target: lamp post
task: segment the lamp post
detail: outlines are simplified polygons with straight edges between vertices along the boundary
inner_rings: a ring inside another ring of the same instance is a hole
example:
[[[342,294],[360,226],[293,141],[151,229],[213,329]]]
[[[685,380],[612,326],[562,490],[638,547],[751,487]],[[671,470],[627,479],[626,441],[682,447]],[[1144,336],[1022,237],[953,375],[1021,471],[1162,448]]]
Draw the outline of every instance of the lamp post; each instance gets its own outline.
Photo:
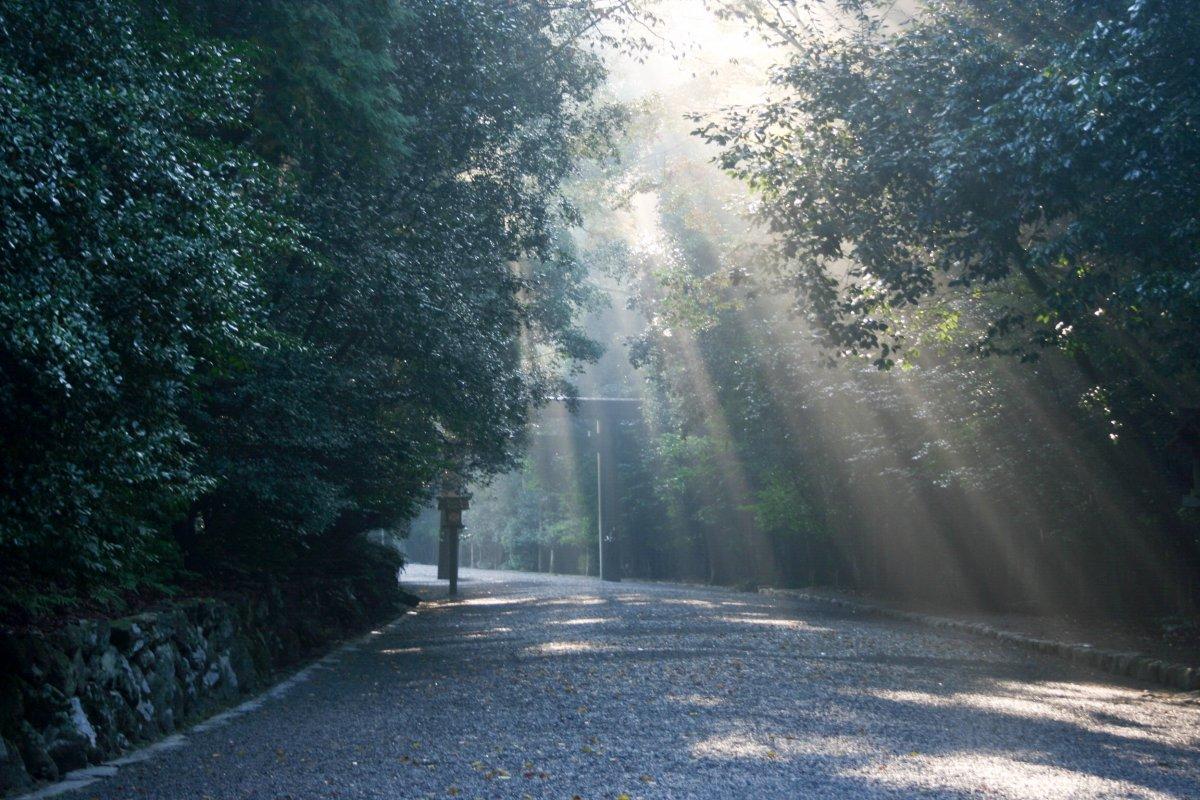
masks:
[[[619,548],[618,523],[622,493],[621,476],[616,455],[618,433],[629,421],[639,416],[642,404],[641,399],[624,397],[561,397],[552,398],[565,403],[572,411],[576,410],[591,422],[584,431],[588,439],[595,442],[596,481],[596,518],[598,573],[601,580],[620,581],[622,557]]]
[[[1200,408],[1188,408],[1181,411],[1182,421],[1177,437],[1192,458],[1192,484],[1190,493],[1182,498],[1181,509],[1195,515],[1200,509]]]
[[[601,580],[617,582],[621,581],[620,554],[614,528],[619,494],[619,477],[616,467],[614,440],[618,424],[615,408],[621,405],[612,401],[594,402],[596,417],[594,423],[596,442],[596,510],[598,553],[598,573]]]
[[[463,491],[462,480],[458,475],[447,473],[443,478],[437,504],[440,512],[440,524],[438,578],[449,580],[449,596],[457,595],[460,534],[463,528],[462,514],[469,506],[470,495]]]

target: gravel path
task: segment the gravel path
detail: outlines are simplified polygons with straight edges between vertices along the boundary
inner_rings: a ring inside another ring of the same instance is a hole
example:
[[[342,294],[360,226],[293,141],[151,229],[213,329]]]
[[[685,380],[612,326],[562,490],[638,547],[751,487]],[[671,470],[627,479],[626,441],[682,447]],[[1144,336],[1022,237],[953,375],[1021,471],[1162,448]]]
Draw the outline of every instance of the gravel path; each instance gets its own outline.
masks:
[[[619,584],[511,573],[466,571],[460,600],[431,599],[402,624],[383,632],[279,698],[218,728],[189,735],[186,743],[69,796],[70,800],[190,799],[445,798],[856,798],[861,797],[1200,798],[1200,708],[1195,697],[1146,689],[993,643],[888,621],[841,615],[785,599],[669,585]],[[416,566],[405,580],[426,598],[445,597],[428,568]]]

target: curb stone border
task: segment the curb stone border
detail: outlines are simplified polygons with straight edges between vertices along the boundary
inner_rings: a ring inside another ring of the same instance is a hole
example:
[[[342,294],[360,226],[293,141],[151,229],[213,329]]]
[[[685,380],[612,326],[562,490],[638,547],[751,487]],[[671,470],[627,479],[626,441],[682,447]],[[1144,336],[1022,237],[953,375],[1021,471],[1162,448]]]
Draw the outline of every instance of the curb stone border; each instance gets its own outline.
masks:
[[[1062,642],[1028,636],[981,623],[906,611],[872,603],[851,600],[798,590],[771,588],[759,588],[759,594],[799,599],[861,612],[868,612],[891,618],[914,622],[936,628],[957,630],[1019,646],[1027,650],[1057,656],[1077,665],[1091,667],[1114,675],[1148,681],[1171,688],[1186,691],[1200,690],[1200,667],[1156,659],[1137,652],[1107,650],[1088,645]]]
[[[376,637],[393,630],[415,612],[405,608],[398,617],[376,626],[366,633],[343,643],[314,661],[284,677],[258,694],[200,721],[186,730],[171,735],[133,750],[115,759],[69,772],[56,782],[43,785],[27,793],[13,796],[6,800],[43,800],[73,791],[80,790],[100,780],[116,775],[121,767],[150,760],[163,752],[186,746],[189,736],[221,727],[242,716],[258,709],[268,702],[285,696],[297,685],[311,679],[316,672],[333,669],[343,656],[356,651]]]

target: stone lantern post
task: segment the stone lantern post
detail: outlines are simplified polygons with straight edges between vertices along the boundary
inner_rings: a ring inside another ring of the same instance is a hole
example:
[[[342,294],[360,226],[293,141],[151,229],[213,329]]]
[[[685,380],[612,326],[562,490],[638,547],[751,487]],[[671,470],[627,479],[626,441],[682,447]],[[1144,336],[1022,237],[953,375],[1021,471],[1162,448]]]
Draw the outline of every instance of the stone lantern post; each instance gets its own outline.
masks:
[[[464,491],[463,482],[460,476],[448,472],[443,478],[437,503],[440,514],[440,524],[438,578],[449,580],[449,595],[457,595],[460,535],[463,528],[462,514],[469,506],[470,496]]]

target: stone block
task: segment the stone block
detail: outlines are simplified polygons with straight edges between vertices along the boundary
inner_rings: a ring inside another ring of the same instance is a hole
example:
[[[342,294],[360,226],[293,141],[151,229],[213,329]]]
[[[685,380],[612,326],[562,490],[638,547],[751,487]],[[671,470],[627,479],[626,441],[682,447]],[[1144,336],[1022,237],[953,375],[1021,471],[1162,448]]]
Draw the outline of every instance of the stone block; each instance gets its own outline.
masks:
[[[57,766],[48,753],[44,742],[40,734],[26,721],[22,721],[13,740],[17,750],[20,754],[28,774],[35,780],[56,780],[60,774]]]
[[[60,773],[64,773],[87,766],[89,761],[100,754],[97,745],[97,734],[78,697],[71,697],[68,702],[67,710],[57,716],[42,733],[47,753],[55,763]]]
[[[32,779],[25,767],[24,762],[15,744],[0,737],[0,794],[13,793],[29,788],[32,784]]]

